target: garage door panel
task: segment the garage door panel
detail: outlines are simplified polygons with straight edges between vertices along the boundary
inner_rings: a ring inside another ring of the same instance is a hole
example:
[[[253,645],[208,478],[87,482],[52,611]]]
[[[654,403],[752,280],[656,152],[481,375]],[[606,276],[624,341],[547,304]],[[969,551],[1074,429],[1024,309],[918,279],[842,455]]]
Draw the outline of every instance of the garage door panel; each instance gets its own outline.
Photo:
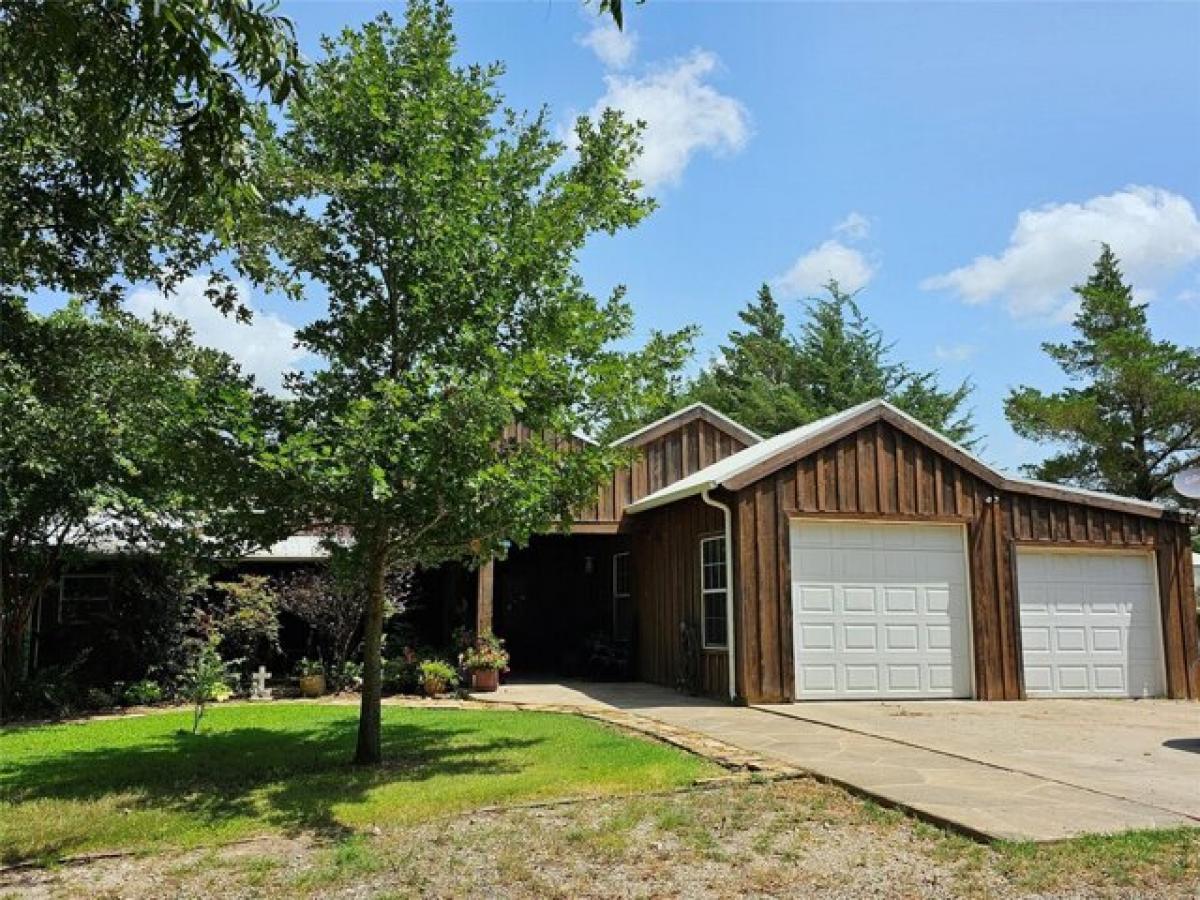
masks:
[[[1018,551],[1018,596],[1026,693],[1031,696],[1155,696],[1163,693],[1162,656],[1153,561],[1150,554],[1058,552],[1024,550]]]
[[[794,628],[798,695],[802,697],[895,698],[970,696],[971,691],[969,618],[965,561],[961,526],[855,523],[794,523],[791,530]]]
[[[841,608],[843,612],[849,615],[859,614],[874,615],[877,609],[876,590],[873,586],[845,586],[841,588],[842,601]]]

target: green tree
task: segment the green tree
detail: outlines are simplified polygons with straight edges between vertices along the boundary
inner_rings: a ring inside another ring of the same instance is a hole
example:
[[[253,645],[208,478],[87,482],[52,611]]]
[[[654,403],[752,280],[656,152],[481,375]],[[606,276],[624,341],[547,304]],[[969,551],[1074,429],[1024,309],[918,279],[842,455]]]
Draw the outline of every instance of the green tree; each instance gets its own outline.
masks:
[[[0,475],[0,704],[21,667],[21,640],[33,609],[62,563],[79,553],[125,547],[192,558],[228,552],[260,531],[264,538],[290,523],[262,512],[269,492],[259,490],[272,481],[255,466],[266,440],[263,427],[274,402],[254,391],[225,355],[193,347],[186,328],[166,322],[148,324],[114,310],[90,317],[77,302],[45,318],[29,312],[20,300],[0,300]]]
[[[797,343],[799,359],[797,388],[813,418],[829,415],[879,396],[886,399],[952,440],[967,446],[973,443],[974,428],[969,411],[963,408],[973,389],[968,380],[946,391],[939,387],[936,372],[921,372],[891,358],[892,345],[886,343],[880,331],[870,323],[852,295],[842,291],[835,280],[826,285],[827,296],[812,300]]]
[[[767,284],[762,284],[756,299],[739,312],[739,317],[746,326],[744,331],[731,331],[727,344],[721,347],[719,360],[702,370],[691,385],[688,399],[701,400],[728,414],[755,431],[768,436],[785,431],[811,418],[796,387],[798,359],[795,340],[787,329],[785,317]]]
[[[1074,287],[1081,306],[1074,320],[1075,339],[1067,343],[1045,343],[1042,347],[1074,384],[1051,394],[1026,385],[1011,392],[1005,403],[1005,412],[1016,433],[1032,440],[1065,445],[1066,449],[1026,469],[1034,477],[1152,500],[1174,497],[1171,480],[1178,471],[1200,463],[1200,350],[1153,338],[1146,316],[1146,304],[1136,303],[1111,249],[1105,244],[1087,283]]]
[[[485,560],[566,519],[624,454],[603,446],[571,444],[561,437],[599,426],[635,407],[661,362],[655,353],[620,352],[612,344],[629,333],[632,313],[619,292],[603,303],[587,292],[573,265],[589,235],[632,227],[652,209],[627,173],[637,153],[636,130],[614,113],[577,122],[575,156],[551,136],[546,112],[528,118],[503,109],[496,87],[500,66],[454,66],[455,43],[448,6],[415,0],[400,27],[385,16],[324,43],[326,58],[314,65],[302,98],[291,104],[275,156],[280,178],[278,244],[298,275],[320,283],[328,294],[328,314],[299,334],[302,344],[324,359],[323,366],[297,382],[297,426],[276,458],[304,487],[305,507],[314,520],[336,523],[350,539],[333,551],[358,566],[367,596],[362,704],[356,760],[367,765],[380,761],[380,652],[389,572],[456,559]],[[517,421],[533,430],[528,441],[501,440],[504,428]]]
[[[891,359],[891,347],[866,317],[852,296],[842,291],[836,282],[828,283],[826,296],[810,300],[798,335],[788,333],[785,317],[767,286],[761,287],[757,299],[738,314],[748,329],[732,332],[718,359],[699,374],[688,395],[707,402],[764,436],[779,433],[877,397],[885,398],[951,439],[970,446],[975,429],[965,405],[973,389],[968,381],[948,390],[940,387],[936,373],[918,371]]]
[[[237,233],[257,205],[248,131],[262,116],[248,92],[264,92],[278,104],[297,86],[301,61],[289,22],[271,13],[271,5],[240,0],[7,0],[0,5],[0,264],[0,295],[22,295],[38,289],[56,290],[113,305],[121,299],[121,283],[152,279],[167,289],[202,266],[217,264],[221,251],[240,248]],[[259,280],[270,275],[267,259],[239,253],[242,273]],[[213,281],[213,299],[228,310],[237,298],[226,277]]]

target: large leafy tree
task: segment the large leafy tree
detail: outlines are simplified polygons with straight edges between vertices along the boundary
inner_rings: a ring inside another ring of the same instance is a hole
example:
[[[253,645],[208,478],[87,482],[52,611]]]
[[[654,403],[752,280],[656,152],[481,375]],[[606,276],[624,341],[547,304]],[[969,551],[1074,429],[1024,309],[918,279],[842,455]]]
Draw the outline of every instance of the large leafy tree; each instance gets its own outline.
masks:
[[[892,358],[892,347],[866,317],[852,296],[830,281],[824,296],[810,300],[798,333],[789,333],[785,317],[766,284],[760,288],[758,297],[739,314],[747,329],[732,332],[718,359],[701,372],[692,386],[691,395],[706,401],[751,428],[770,436],[877,397],[885,398],[953,440],[970,446],[974,432],[969,410],[964,408],[972,389],[968,381],[946,390],[940,386],[936,373],[916,370]]]
[[[274,402],[254,390],[226,355],[192,346],[186,328],[169,322],[145,323],[115,310],[90,316],[78,302],[45,317],[30,313],[20,300],[0,300],[0,475],[0,654],[0,703],[20,666],[20,639],[38,600],[62,563],[81,552],[139,549],[193,556],[230,552],[248,541],[268,540],[289,523],[263,512],[270,503],[272,480],[255,464],[268,438],[262,424],[270,419]]]
[[[243,250],[238,232],[256,207],[254,162],[246,136],[263,114],[254,104],[256,91],[280,103],[297,87],[301,62],[289,22],[273,13],[270,5],[247,0],[5,0],[0,5],[0,269],[0,294],[22,295],[42,288],[115,305],[125,283],[151,279],[167,289],[190,272],[219,264],[222,251]],[[267,259],[242,252],[235,254],[242,273],[259,280],[271,275]],[[211,287],[214,301],[229,309],[237,301],[227,278],[215,278]]]
[[[1200,350],[1153,338],[1147,319],[1145,304],[1136,302],[1111,249],[1105,245],[1087,282],[1074,288],[1081,305],[1074,320],[1075,338],[1069,342],[1043,344],[1043,348],[1073,383],[1059,392],[1046,392],[1025,385],[1011,392],[1005,403],[1006,414],[1018,435],[1034,440],[1066,445],[1064,450],[1027,469],[1032,476],[1152,500],[1173,497],[1171,480],[1178,471],[1200,463]]]
[[[451,16],[446,4],[413,0],[400,26],[386,16],[324,43],[326,58],[315,64],[302,98],[292,104],[276,151],[281,190],[277,232],[282,252],[300,276],[321,283],[328,296],[328,314],[299,333],[303,344],[324,359],[321,367],[297,382],[297,423],[277,459],[304,487],[306,508],[315,520],[333,523],[350,539],[334,551],[358,564],[367,596],[362,704],[356,759],[367,764],[380,761],[380,655],[388,573],[451,559],[486,559],[569,517],[619,458],[617,451],[567,438],[635,408],[676,341],[656,338],[651,353],[617,352],[611,344],[630,330],[632,312],[619,293],[602,302],[587,292],[573,265],[588,236],[634,226],[651,208],[627,173],[637,151],[636,131],[615,114],[577,122],[574,155],[551,136],[545,112],[528,118],[503,109],[496,87],[500,66],[456,67]],[[531,430],[528,440],[502,440],[507,425],[518,421]]]

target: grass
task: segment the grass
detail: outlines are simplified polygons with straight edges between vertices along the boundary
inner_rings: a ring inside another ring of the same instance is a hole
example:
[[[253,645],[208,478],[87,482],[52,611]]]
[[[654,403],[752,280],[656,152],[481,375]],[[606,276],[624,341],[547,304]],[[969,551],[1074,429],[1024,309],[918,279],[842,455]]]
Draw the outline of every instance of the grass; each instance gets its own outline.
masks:
[[[217,844],[264,833],[318,835],[343,840],[367,828],[401,828],[447,814],[485,806],[578,795],[603,795],[674,788],[718,771],[712,764],[664,745],[628,735],[589,720],[549,713],[384,707],[383,718],[384,767],[361,769],[349,764],[356,733],[357,709],[338,705],[227,705],[210,710],[200,735],[190,735],[190,712],[171,713],[0,731],[0,862],[53,861],[74,853],[111,849],[144,850]],[[353,869],[361,846],[350,843],[330,865],[333,870]]]
[[[517,807],[465,812],[398,828],[354,833],[329,842],[275,837],[256,843],[109,860],[36,872],[40,887],[53,896],[268,896],[282,900],[336,895],[377,897],[476,896],[592,898],[615,896],[866,896],[999,898],[1058,895],[1114,898],[1200,895],[1200,829],[1144,832],[1078,839],[1050,845],[980,844],[814,781],[802,779],[769,784],[736,784],[696,792],[632,796],[540,808]],[[0,874],[0,897],[7,885]]]
[[[1102,878],[1106,883],[1131,888],[1142,884],[1148,876],[1175,882],[1191,878],[1200,890],[1200,828],[1132,831],[1113,835],[1087,836],[1048,845],[1025,843],[1005,843],[997,846],[998,868],[1024,889],[1039,891],[1067,885],[1080,878]]]

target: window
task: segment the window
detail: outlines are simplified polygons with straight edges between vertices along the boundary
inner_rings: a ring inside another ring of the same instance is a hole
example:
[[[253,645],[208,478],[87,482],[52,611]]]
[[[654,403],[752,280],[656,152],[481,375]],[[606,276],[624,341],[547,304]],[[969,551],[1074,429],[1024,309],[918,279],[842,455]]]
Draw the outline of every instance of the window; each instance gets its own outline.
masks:
[[[615,639],[626,636],[627,631],[626,624],[628,620],[626,613],[629,607],[631,595],[631,554],[627,552],[615,554],[612,559],[612,591],[613,635]]]
[[[728,642],[728,626],[726,614],[727,567],[724,536],[703,538],[700,543],[701,554],[702,644],[707,649],[726,649]]]
[[[86,575],[72,574],[62,576],[60,580],[59,600],[57,614],[57,624],[88,624],[107,613],[110,600],[111,578],[107,575]]]

